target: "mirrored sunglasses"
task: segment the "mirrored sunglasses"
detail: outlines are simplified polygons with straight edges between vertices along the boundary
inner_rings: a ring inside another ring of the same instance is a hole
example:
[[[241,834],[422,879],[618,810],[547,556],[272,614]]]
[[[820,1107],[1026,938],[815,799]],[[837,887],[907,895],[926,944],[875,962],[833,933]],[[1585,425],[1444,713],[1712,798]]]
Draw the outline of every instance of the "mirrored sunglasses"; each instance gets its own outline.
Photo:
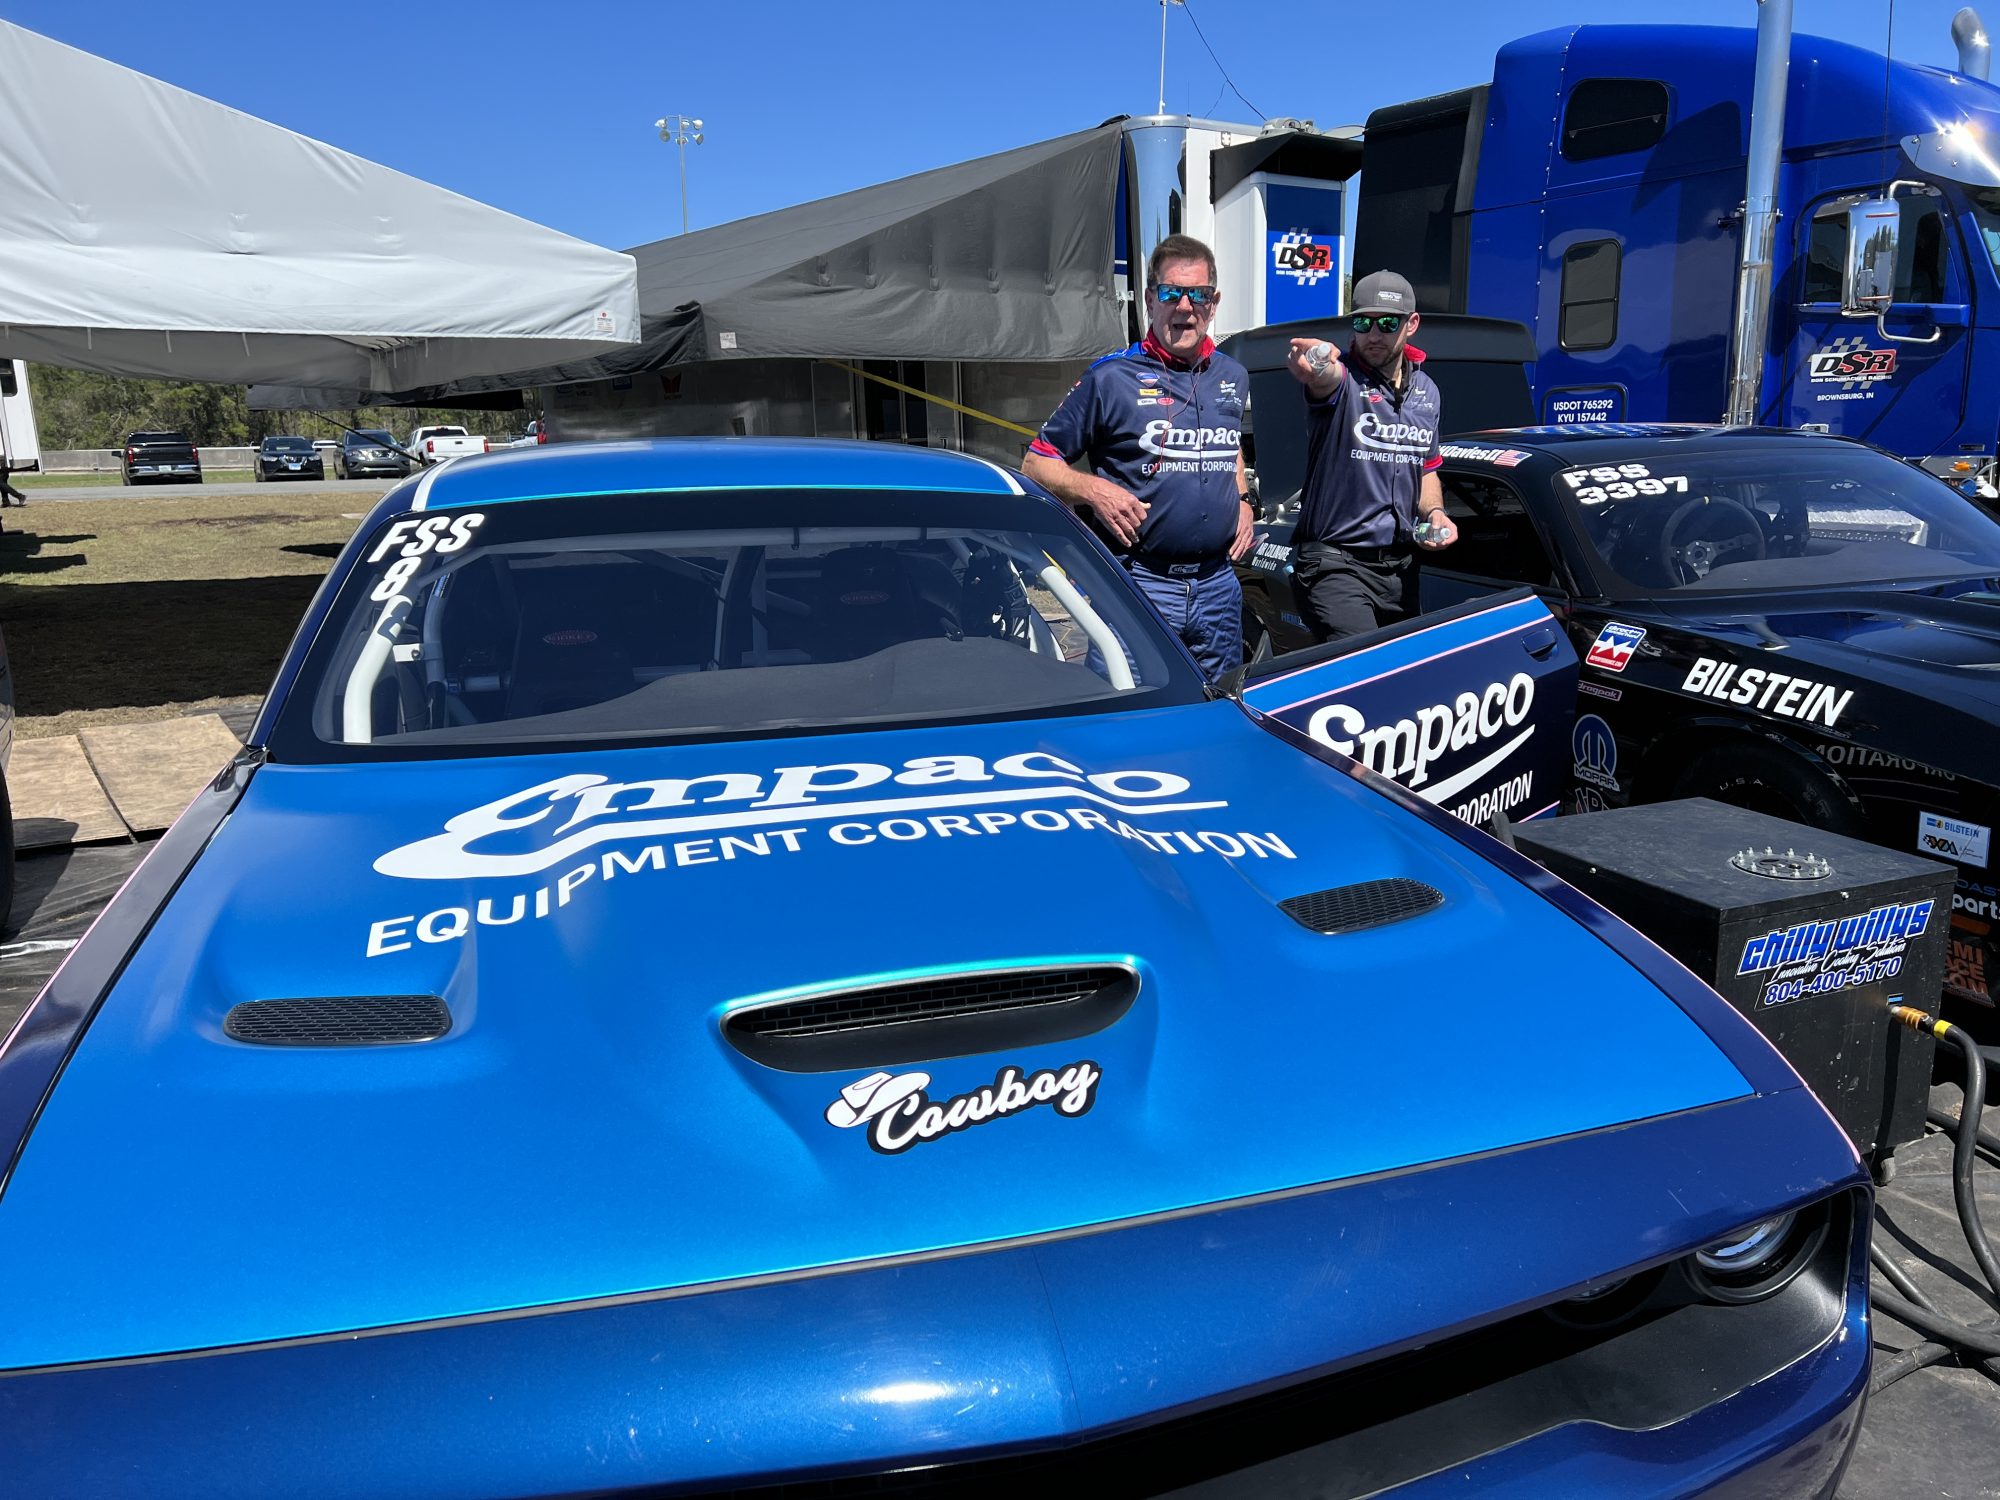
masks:
[[[1209,306],[1217,298],[1217,288],[1212,285],[1185,286],[1155,285],[1152,290],[1157,301],[1164,306],[1176,305],[1184,296],[1198,309]]]
[[[1360,335],[1369,332],[1371,328],[1386,334],[1394,334],[1401,329],[1405,321],[1403,315],[1354,315],[1350,320],[1353,331]]]

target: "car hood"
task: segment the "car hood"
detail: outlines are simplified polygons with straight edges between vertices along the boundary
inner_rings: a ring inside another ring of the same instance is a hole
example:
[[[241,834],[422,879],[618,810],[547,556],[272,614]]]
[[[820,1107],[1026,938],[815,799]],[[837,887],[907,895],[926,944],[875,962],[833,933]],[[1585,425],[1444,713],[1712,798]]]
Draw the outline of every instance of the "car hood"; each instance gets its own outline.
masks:
[[[700,1285],[1029,1237],[1495,1152],[1741,1097],[1751,1088],[1699,1025],[1591,932],[1444,831],[1393,807],[1367,784],[1295,750],[1222,701],[1184,708],[881,733],[435,762],[260,769],[125,970],[60,1078],[0,1203],[0,1244],[35,1280],[0,1331],[0,1368],[252,1342]],[[1048,963],[1129,965],[1141,983],[1128,1011],[1095,1033],[983,1053],[805,1073],[766,1067],[729,1044],[722,1020],[748,1002],[916,974]],[[441,996],[453,1014],[449,1035],[416,1046],[249,1046],[224,1034],[232,1006],[275,997]],[[1335,937],[1306,929],[1279,900],[1389,876],[1434,886],[1443,905],[1408,920]],[[936,1136],[884,1151],[865,1117],[876,1091],[921,1089],[939,1106],[972,1095]],[[1560,1016],[1552,984],[1590,1004],[1588,1026]]]
[[[1678,623],[1752,647],[1781,648],[1829,670],[1850,672],[1868,684],[1907,689],[1994,720],[2000,719],[2000,593],[1955,584],[1943,587],[1875,588],[1817,592],[1795,603],[1764,598],[1753,612],[1739,598],[1720,610],[1711,601],[1676,603],[1667,610]],[[1855,708],[1865,712],[1864,693],[1857,693]]]

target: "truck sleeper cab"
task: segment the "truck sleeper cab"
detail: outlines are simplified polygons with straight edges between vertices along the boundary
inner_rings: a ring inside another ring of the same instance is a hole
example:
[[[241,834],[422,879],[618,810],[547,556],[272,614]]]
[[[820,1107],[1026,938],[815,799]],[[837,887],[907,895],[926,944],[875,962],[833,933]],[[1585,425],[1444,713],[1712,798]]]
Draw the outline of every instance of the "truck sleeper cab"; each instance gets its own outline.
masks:
[[[1725,408],[1756,39],[1752,29],[1579,25],[1522,38],[1499,52],[1492,84],[1382,110],[1369,118],[1355,263],[1406,267],[1424,308],[1521,320],[1533,330],[1538,356],[1530,374],[1542,422],[1718,421]],[[2000,394],[2000,168],[1987,142],[2000,139],[2000,91],[1982,81],[1919,64],[1888,62],[1876,53],[1820,37],[1793,36],[1779,194],[1781,217],[1759,421],[1866,438],[1973,489],[1993,473]]]

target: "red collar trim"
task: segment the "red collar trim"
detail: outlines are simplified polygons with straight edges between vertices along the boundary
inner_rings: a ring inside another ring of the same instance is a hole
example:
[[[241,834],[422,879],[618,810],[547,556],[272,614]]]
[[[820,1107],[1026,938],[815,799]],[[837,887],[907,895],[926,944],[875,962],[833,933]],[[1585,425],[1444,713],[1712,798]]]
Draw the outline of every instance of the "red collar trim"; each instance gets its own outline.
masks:
[[[1193,362],[1187,362],[1170,353],[1156,338],[1150,327],[1141,342],[1142,351],[1171,368],[1182,369],[1198,369],[1209,361],[1215,350],[1215,345],[1211,339],[1204,337]]]

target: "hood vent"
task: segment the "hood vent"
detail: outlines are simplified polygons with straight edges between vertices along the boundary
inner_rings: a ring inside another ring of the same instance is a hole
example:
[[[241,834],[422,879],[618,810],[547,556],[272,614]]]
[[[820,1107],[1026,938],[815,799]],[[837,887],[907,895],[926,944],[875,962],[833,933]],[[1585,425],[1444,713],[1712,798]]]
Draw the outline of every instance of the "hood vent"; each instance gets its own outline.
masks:
[[[1429,885],[1412,879],[1397,877],[1346,885],[1280,901],[1280,908],[1306,928],[1328,935],[1350,933],[1405,920],[1423,914],[1443,904],[1443,894]]]
[[[937,975],[916,980],[837,991],[737,1010],[723,1020],[725,1036],[742,1054],[763,1065],[790,1072],[821,1072],[912,1063],[1070,1040],[1108,1027],[1129,1009],[1140,988],[1137,974],[1121,965],[1021,968]]]
[[[224,1032],[234,1040],[261,1045],[337,1047],[392,1045],[430,1041],[446,1035],[452,1025],[449,1009],[441,999],[428,996],[382,996],[284,999],[246,1002],[234,1006],[225,1017]]]

